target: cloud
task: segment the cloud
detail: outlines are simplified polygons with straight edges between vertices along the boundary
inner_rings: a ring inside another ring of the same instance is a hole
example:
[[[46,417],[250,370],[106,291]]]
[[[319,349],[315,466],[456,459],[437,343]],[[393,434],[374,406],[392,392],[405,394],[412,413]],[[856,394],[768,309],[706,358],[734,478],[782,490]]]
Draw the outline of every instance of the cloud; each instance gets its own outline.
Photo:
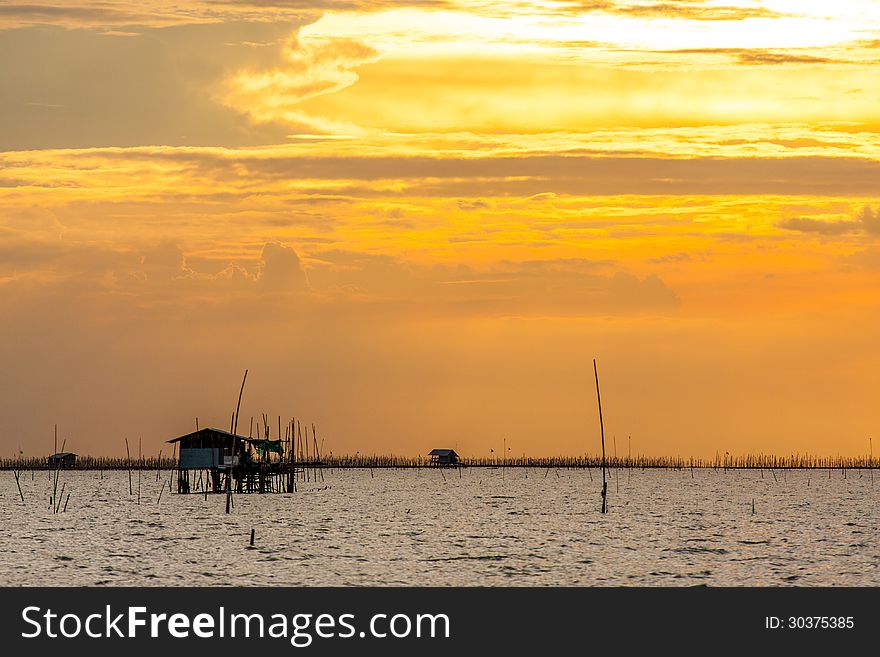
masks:
[[[215,261],[215,265],[189,264],[186,250],[175,240],[136,244],[117,243],[102,245],[66,240],[0,239],[0,293],[13,296],[26,290],[37,298],[61,298],[99,304],[114,315],[184,318],[196,310],[212,309],[241,318],[270,307],[280,320],[294,315],[293,309],[280,300],[296,294],[298,309],[331,311],[338,316],[384,313],[402,318],[433,316],[452,317],[641,315],[674,313],[679,305],[679,296],[655,275],[636,276],[610,261],[579,258],[553,258],[522,261],[497,261],[479,266],[467,264],[422,263],[390,255],[335,249],[315,249],[303,260],[292,245],[275,240],[264,243],[257,256]]]
[[[875,210],[869,206],[864,206],[856,218],[851,220],[837,220],[833,221],[801,217],[784,219],[776,223],[778,227],[788,230],[826,235],[862,234],[873,235],[880,235],[880,206]]]
[[[861,211],[858,218],[858,221],[862,226],[866,232],[872,235],[880,235],[880,206],[872,210],[870,206],[865,206]]]
[[[640,0],[554,0],[550,5],[549,10],[554,12],[569,15],[600,13],[622,16],[649,19],[672,19],[702,21],[739,21],[756,18],[777,18],[785,15],[766,7],[731,4],[727,5],[710,4],[703,0],[679,0],[675,2],[655,2]]]
[[[246,201],[259,191],[262,200],[301,205],[302,213],[279,220],[289,224],[306,222],[326,228],[333,225],[333,215],[315,215],[306,205],[387,197],[390,189],[402,196],[464,199],[539,195],[610,196],[626,194],[755,195],[765,194],[794,195],[866,196],[875,192],[880,162],[868,158],[804,156],[798,157],[728,157],[684,158],[599,156],[568,151],[561,154],[533,153],[461,157],[458,153],[429,155],[363,155],[363,149],[349,151],[353,154],[327,154],[298,145],[266,149],[174,148],[99,149],[88,151],[49,151],[37,153],[0,153],[0,161],[8,178],[23,187],[62,195],[64,189],[101,190],[102,197],[128,202],[138,199],[154,202],[160,198],[187,207],[196,202],[210,202],[212,207]],[[132,187],[130,182],[135,175],[150,180],[150,186]]]
[[[160,28],[143,28],[137,37],[111,37],[93,30],[70,30],[46,26],[0,31],[0,88],[4,89],[0,110],[0,150],[148,145],[249,145],[279,143],[291,132],[290,127],[268,124],[255,125],[242,113],[219,102],[225,80],[242,66],[268,66],[295,24],[288,22],[280,24],[269,23],[188,25]],[[275,47],[253,48],[243,42],[275,43]]]
[[[304,1],[237,1],[191,0],[183,4],[172,0],[156,0],[146,3],[135,0],[114,0],[110,2],[95,0],[57,0],[53,3],[40,2],[0,4],[0,29],[53,25],[73,29],[94,29],[118,26],[158,27],[242,21],[260,22],[297,21],[308,15],[312,21],[319,17],[321,12],[333,9],[350,9],[354,3],[312,0]]]
[[[702,0],[683,1],[675,2],[664,2],[631,4],[618,2],[606,3],[610,6],[598,10],[610,13],[643,18],[660,18],[702,21],[739,21],[758,18],[778,18],[785,15],[765,7],[705,5]]]
[[[663,256],[660,256],[649,259],[649,262],[653,264],[661,264],[671,263],[690,262],[695,258],[691,253],[685,252],[679,252]],[[698,256],[703,259],[707,258],[705,253]]]
[[[826,64],[851,63],[847,60],[818,56],[810,54],[804,54],[801,50],[793,49],[786,52],[781,52],[765,49],[727,47],[729,48],[693,48],[657,51],[650,51],[656,53],[683,55],[722,55],[732,57],[739,63],[745,65],[773,65],[796,64]]]
[[[541,9],[548,15],[579,15],[597,13],[648,19],[656,18],[701,21],[739,21],[752,18],[776,18],[784,15],[765,7],[707,4],[700,0],[681,0],[677,2],[633,2],[629,0],[557,0],[539,8],[534,2],[502,1],[473,3],[460,0],[193,0],[183,6],[171,0],[154,2],[147,6],[134,0],[116,0],[112,3],[69,0],[62,3],[15,3],[0,6],[0,25],[15,27],[42,24],[51,24],[72,27],[103,27],[117,25],[149,26],[237,20],[275,20],[325,12],[374,13],[404,9],[441,10],[470,13],[494,18],[526,13],[532,15]]]
[[[410,195],[472,196],[558,194],[599,195],[634,194],[854,194],[874,192],[880,170],[880,162],[861,158],[790,157],[786,158],[699,158],[597,157],[575,153],[477,157],[381,156],[329,156],[265,155],[254,157],[232,153],[228,156],[207,152],[145,153],[139,157],[170,158],[231,182],[237,180],[288,180],[298,177],[307,179],[375,182],[385,180],[411,181]],[[358,195],[358,187],[352,186],[351,193]]]
[[[859,223],[854,221],[832,221],[809,218],[796,217],[784,219],[778,222],[778,226],[783,229],[808,233],[815,233],[823,235],[840,235],[855,232],[859,229]]]
[[[169,281],[179,277],[193,274],[186,266],[186,261],[181,247],[176,243],[170,240],[164,240],[156,245],[143,250],[141,257],[141,263],[145,276],[152,281]]]
[[[375,61],[379,58],[379,52],[364,43],[351,39],[331,39],[301,38],[295,35],[288,40],[283,52],[283,66],[267,70],[248,70],[239,72],[229,81],[230,91],[226,98],[227,104],[245,113],[253,120],[259,122],[274,122],[281,121],[323,132],[350,132],[358,130],[352,124],[309,115],[297,108],[300,103],[311,98],[340,91],[356,83],[359,78],[354,69],[363,64]]]
[[[62,5],[54,5],[42,3],[0,5],[0,25],[60,24],[90,25],[132,24],[151,19],[149,12],[135,10],[133,6],[126,8],[120,6],[114,7],[106,3],[77,5],[73,3],[66,3]]]
[[[736,53],[738,60],[741,64],[752,65],[771,65],[794,64],[817,64],[844,63],[844,60],[801,54],[794,52],[783,53],[777,52],[757,50],[742,50]]]
[[[434,315],[453,316],[580,316],[650,314],[667,315],[675,312],[680,304],[679,296],[654,274],[641,277],[626,271],[613,269],[613,263],[577,258],[564,258],[522,261],[502,261],[480,267],[465,264],[449,265],[419,265],[388,256],[332,250],[315,255],[310,266],[310,278],[316,291],[356,305],[398,310],[412,316]]]
[[[258,280],[261,285],[268,289],[282,291],[298,291],[305,290],[308,286],[306,275],[299,257],[294,249],[279,242],[269,242],[264,245],[261,256],[261,273]]]
[[[446,9],[459,7],[460,3],[453,0],[411,0],[407,2],[403,0],[208,0],[210,4],[219,5],[230,5],[240,8],[244,7],[263,8],[280,8],[300,10],[347,11],[377,12],[409,6],[421,7],[429,9]]]

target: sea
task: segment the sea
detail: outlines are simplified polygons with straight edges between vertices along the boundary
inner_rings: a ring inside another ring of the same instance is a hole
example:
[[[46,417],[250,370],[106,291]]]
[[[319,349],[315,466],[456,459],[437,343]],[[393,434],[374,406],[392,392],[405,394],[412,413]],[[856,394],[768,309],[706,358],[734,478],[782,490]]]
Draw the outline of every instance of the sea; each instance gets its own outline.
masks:
[[[7,586],[779,586],[880,586],[880,543],[878,539],[880,472],[852,470],[612,469],[608,471],[608,514],[601,514],[602,470],[463,467],[407,469],[327,469],[309,474],[292,494],[237,494],[227,515],[225,495],[176,494],[169,471],[122,471],[60,471],[58,489],[65,489],[57,509],[49,505],[54,485],[50,471],[21,472],[21,496],[12,471],[0,471],[0,584]]]

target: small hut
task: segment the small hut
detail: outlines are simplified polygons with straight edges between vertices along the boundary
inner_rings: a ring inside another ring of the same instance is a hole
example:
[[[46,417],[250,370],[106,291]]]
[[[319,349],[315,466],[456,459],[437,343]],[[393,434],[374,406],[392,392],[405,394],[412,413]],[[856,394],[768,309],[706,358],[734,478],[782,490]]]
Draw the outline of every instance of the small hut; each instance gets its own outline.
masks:
[[[178,468],[178,493],[187,493],[201,490],[218,493],[228,490],[239,492],[291,492],[295,490],[294,476],[296,469],[292,450],[285,450],[283,441],[250,438],[213,428],[205,428],[198,431],[166,441],[179,447]]]
[[[436,466],[453,466],[459,464],[460,458],[458,454],[453,449],[433,449],[429,454],[430,460],[430,464]]]
[[[172,444],[177,443],[179,450],[179,469],[186,470],[220,468],[238,464],[247,453],[248,438],[217,429],[211,428],[205,428],[198,431],[167,441]]]
[[[51,468],[70,468],[75,466],[77,455],[69,452],[63,452],[54,454],[48,457],[48,466]]]
[[[231,469],[245,463],[249,457],[248,447],[249,439],[229,432],[213,428],[206,428],[172,439],[166,442],[178,445],[178,492],[186,493],[191,491],[190,471],[203,471],[206,478],[204,487],[215,492],[222,492],[221,474],[228,474]]]

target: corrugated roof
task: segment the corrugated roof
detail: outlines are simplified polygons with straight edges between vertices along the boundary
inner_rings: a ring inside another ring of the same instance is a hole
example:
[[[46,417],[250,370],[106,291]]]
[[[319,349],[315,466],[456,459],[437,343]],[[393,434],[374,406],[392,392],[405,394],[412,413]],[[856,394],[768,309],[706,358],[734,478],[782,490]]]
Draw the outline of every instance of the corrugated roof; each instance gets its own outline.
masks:
[[[453,455],[458,456],[454,450],[450,449],[434,449],[428,454],[431,456],[448,456]]]
[[[249,438],[231,433],[226,431],[214,428],[204,428],[197,431],[167,441],[167,443],[174,443],[179,442],[185,439],[192,438],[196,436],[210,434],[224,436],[230,438],[236,438],[243,441],[250,442],[254,442],[254,439]]]

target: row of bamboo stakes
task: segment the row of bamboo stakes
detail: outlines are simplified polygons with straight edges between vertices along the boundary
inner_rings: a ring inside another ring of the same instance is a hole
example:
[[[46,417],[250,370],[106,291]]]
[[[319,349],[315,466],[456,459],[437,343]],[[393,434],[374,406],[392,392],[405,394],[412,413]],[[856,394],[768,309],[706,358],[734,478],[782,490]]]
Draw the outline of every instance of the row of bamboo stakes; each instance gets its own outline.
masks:
[[[725,470],[746,469],[780,470],[785,469],[880,469],[880,457],[864,456],[822,456],[796,453],[789,455],[755,454],[735,455],[727,454],[709,458],[701,458],[674,456],[605,456],[606,469],[668,469],[672,470],[703,469]],[[313,458],[314,442],[310,439],[309,457],[305,458],[305,448],[300,452],[299,431],[295,431],[297,438],[296,463],[309,463],[310,470],[356,468],[418,468],[433,467],[427,457],[386,454],[321,455]],[[523,455],[504,458],[499,456],[462,458],[458,464],[464,467],[484,467],[495,468],[506,467],[575,469],[580,468],[602,468],[602,455],[532,457]],[[178,460],[173,456],[146,456],[130,461],[126,458],[79,456],[75,466],[60,468],[64,470],[118,470],[143,471],[176,469]],[[22,471],[27,470],[55,470],[56,466],[48,466],[46,457],[0,458],[0,470]],[[309,477],[321,475],[312,473]]]

